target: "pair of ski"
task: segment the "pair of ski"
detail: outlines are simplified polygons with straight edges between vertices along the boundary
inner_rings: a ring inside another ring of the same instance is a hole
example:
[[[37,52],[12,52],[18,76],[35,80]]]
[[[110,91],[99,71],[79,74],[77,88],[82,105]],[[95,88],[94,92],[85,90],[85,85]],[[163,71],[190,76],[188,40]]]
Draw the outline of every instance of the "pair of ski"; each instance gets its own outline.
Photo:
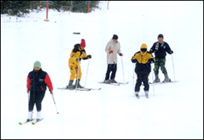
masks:
[[[98,82],[101,84],[106,84],[110,85],[119,86],[123,84],[128,84],[130,82],[122,82],[110,83],[102,82]]]
[[[33,119],[29,121],[26,120],[25,122],[19,122],[19,125],[23,125],[31,122],[32,125],[34,125],[43,120],[43,118],[42,118],[38,120],[37,119]]]
[[[86,91],[97,90],[101,90],[101,88],[81,88],[73,89],[63,88],[59,88],[57,89],[64,90],[70,90],[75,91],[73,90],[82,91]]]
[[[162,84],[175,83],[179,81],[171,81],[169,82],[149,82],[149,84],[154,85]]]
[[[141,96],[137,95],[135,95],[138,100]],[[147,95],[144,96],[148,99],[149,97],[148,93]]]
[[[59,88],[57,89],[64,90],[71,90],[84,91],[98,90],[101,90],[101,88],[80,88],[74,89],[70,89],[63,87],[64,88]],[[127,84],[130,82],[122,82],[112,83],[98,82],[101,84],[107,84],[116,86],[120,86],[122,84]]]

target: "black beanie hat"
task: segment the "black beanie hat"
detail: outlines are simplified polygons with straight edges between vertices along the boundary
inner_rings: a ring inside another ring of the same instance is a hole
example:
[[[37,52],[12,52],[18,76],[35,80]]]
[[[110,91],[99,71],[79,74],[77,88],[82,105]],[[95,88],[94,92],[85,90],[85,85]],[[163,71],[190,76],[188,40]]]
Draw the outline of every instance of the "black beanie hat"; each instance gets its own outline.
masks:
[[[117,41],[118,37],[115,33],[112,38],[112,39],[116,39]]]
[[[163,34],[159,34],[158,37],[159,38],[163,38]]]

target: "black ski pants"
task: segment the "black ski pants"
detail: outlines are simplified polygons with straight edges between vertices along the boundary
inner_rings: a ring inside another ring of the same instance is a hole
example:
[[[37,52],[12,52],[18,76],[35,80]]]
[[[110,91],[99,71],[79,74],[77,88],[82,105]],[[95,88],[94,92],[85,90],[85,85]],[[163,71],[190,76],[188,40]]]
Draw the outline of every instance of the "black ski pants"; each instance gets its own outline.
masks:
[[[35,103],[36,105],[36,107],[38,112],[41,111],[41,107],[42,109],[41,104],[43,99],[45,95],[45,92],[39,91],[40,92],[36,91],[32,91],[30,92],[29,105],[29,112],[33,111],[34,105]]]
[[[117,69],[117,64],[108,64],[108,66],[106,74],[105,80],[109,80],[110,74],[111,72],[111,80],[114,80],[115,78],[116,73]]]
[[[136,73],[137,75],[137,79],[135,87],[135,92],[139,92],[140,91],[140,87],[143,81],[144,87],[144,91],[149,91],[149,87],[148,78],[149,73]]]

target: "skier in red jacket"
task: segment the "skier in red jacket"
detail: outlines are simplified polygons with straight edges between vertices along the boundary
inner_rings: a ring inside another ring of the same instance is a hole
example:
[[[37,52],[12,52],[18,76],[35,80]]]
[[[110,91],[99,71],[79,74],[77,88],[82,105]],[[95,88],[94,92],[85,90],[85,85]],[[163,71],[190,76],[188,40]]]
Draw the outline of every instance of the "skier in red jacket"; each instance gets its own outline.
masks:
[[[51,94],[53,94],[53,88],[52,83],[48,74],[41,69],[41,63],[38,61],[37,60],[34,64],[34,68],[33,71],[30,72],[27,77],[27,92],[29,95],[29,104],[28,106],[29,110],[28,114],[27,121],[31,121],[33,116],[33,110],[34,104],[36,104],[37,112],[37,118],[36,116],[37,121],[41,119],[41,104],[45,94],[47,86],[48,86],[49,89]]]

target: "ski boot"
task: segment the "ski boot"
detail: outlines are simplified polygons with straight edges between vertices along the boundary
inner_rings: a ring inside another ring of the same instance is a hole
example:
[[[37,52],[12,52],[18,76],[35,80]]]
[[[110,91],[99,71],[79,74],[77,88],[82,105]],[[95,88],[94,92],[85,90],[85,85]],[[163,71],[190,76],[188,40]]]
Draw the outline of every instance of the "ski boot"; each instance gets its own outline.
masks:
[[[165,78],[163,82],[165,83],[166,82],[171,82],[171,80],[166,73],[165,75],[164,73]]]
[[[110,84],[110,80],[104,80],[104,83],[109,84]]]
[[[158,76],[159,75],[155,75],[155,81],[154,79],[153,83],[157,83],[161,81],[160,80]]]
[[[70,80],[68,86],[65,88],[70,89],[75,89],[75,86],[73,84],[73,80]]]
[[[39,121],[41,120],[41,111],[37,111],[37,113],[36,120]]]
[[[149,96],[148,94],[150,93],[147,91],[145,91],[145,95],[147,99]]]
[[[135,92],[135,96],[139,99],[139,92]]]
[[[29,111],[28,114],[27,118],[27,122],[34,120],[33,119],[33,111]]]
[[[80,79],[78,79],[77,81],[76,79],[75,86],[77,88],[85,88],[80,85]]]
[[[118,82],[113,79],[112,80],[111,78],[110,83],[116,83]]]

